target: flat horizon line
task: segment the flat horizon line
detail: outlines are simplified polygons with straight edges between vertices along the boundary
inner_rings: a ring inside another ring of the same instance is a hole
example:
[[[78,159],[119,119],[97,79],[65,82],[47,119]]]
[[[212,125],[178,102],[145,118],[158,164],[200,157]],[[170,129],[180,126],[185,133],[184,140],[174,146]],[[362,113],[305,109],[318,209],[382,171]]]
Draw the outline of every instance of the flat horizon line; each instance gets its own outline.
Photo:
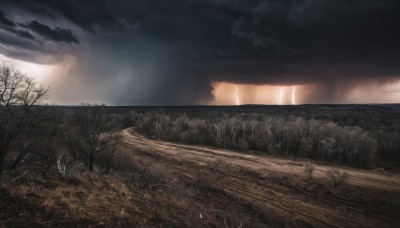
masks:
[[[229,105],[111,105],[99,103],[87,103],[90,104],[96,104],[103,105],[106,107],[227,107],[260,106],[294,106],[292,107],[299,106],[323,106],[321,105],[328,106],[348,106],[352,105],[357,106],[363,106],[374,105],[378,106],[382,105],[387,106],[396,105],[400,105],[400,103],[346,103],[348,104],[342,103],[328,103],[306,104],[295,104],[297,105],[289,104],[285,104],[281,105],[277,104],[251,104]],[[43,104],[38,106],[49,106],[70,107],[78,107],[83,105],[78,104],[74,105],[52,104]]]

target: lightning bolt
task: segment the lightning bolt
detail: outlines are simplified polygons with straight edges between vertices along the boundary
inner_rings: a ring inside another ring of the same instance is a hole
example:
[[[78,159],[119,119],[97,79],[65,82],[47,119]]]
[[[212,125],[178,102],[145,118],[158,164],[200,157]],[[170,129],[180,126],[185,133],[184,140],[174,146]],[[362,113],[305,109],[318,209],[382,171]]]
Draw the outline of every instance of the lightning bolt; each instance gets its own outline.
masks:
[[[279,91],[278,102],[279,105],[282,105],[283,93],[283,88],[281,87]]]
[[[296,87],[294,86],[292,86],[292,91],[291,95],[292,105],[296,105],[296,98],[295,100],[296,96]]]
[[[234,95],[236,103],[236,105],[239,105],[239,98],[237,92],[238,92],[237,87],[238,86],[234,85],[235,91]]]

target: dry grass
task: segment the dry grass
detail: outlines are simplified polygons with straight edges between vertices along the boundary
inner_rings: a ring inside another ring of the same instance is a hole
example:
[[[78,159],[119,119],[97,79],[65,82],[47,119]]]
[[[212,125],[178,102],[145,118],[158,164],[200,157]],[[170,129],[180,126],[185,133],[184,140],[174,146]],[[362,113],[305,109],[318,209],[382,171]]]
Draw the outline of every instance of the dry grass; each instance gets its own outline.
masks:
[[[139,195],[116,176],[102,176],[81,170],[73,173],[73,182],[67,183],[57,179],[45,179],[38,177],[30,181],[18,182],[20,183],[3,181],[1,187],[8,190],[11,197],[18,197],[23,201],[25,200],[41,208],[46,214],[50,215],[56,212],[57,216],[61,218],[57,223],[67,222],[71,220],[85,219],[99,225],[104,224],[112,224],[141,225],[146,225],[134,214],[140,214],[140,210],[134,205],[137,205],[135,201]],[[27,220],[28,223],[34,222]],[[27,207],[26,210],[31,210]]]
[[[103,175],[99,172],[89,172],[84,169],[75,169],[68,180],[50,176],[46,177],[24,173],[20,174],[14,173],[3,176],[0,185],[0,226],[27,226],[31,225],[42,226],[100,226],[113,227],[118,226],[127,227],[164,227],[168,224],[175,224],[181,226],[191,226],[208,227],[212,224],[219,224],[219,226],[241,224],[248,224],[253,221],[248,216],[240,214],[236,210],[210,204],[210,200],[204,201],[204,193],[205,189],[186,184],[171,176],[165,166],[157,164],[146,164],[149,166],[135,169],[145,173],[132,182],[119,173],[111,173],[107,175]]]
[[[138,180],[132,183],[119,173],[111,173],[107,175],[103,175],[98,172],[88,172],[83,169],[77,169],[72,173],[69,181],[25,173],[11,174],[2,177],[0,188],[0,226],[33,226],[90,227],[95,226],[118,227],[165,227],[169,226],[188,227],[254,227],[289,226],[304,226],[308,224],[302,219],[293,220],[289,224],[271,210],[263,211],[245,200],[231,194],[221,186],[211,182],[198,181],[194,182],[186,182],[173,176],[169,171],[167,166],[153,164],[148,167],[136,168],[137,171],[145,168],[149,172],[140,180],[142,185],[137,184]],[[263,177],[244,169],[235,171],[232,167],[231,172],[244,178],[271,184],[285,191],[293,191],[307,196],[311,199],[317,196],[330,201],[332,195],[338,195],[334,202],[346,205],[364,201],[366,196],[345,186],[341,188],[332,188],[326,183],[314,180],[316,186],[310,189],[305,177],[297,176],[291,176],[271,172],[269,176]],[[236,186],[241,189],[247,186]]]

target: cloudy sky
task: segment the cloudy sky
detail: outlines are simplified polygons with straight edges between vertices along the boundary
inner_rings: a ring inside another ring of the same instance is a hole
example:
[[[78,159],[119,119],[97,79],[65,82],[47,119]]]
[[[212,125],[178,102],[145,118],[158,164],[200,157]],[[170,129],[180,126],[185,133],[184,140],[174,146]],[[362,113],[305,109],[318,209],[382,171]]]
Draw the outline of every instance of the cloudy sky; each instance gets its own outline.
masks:
[[[335,103],[400,103],[400,0],[193,0],[14,0],[0,0],[0,62],[13,66],[51,87],[51,101],[61,104],[77,104],[81,102],[101,102],[111,105],[151,105],[244,104],[259,103],[268,104]]]

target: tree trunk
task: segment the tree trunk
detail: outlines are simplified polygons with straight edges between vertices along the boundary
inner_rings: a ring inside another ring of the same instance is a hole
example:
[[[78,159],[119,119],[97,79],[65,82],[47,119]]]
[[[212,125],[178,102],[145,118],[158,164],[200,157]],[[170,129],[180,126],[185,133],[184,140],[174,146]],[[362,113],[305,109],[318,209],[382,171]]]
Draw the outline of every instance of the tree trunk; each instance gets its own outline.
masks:
[[[0,176],[2,175],[4,167],[4,161],[6,153],[6,152],[5,148],[1,148],[0,146]]]
[[[106,168],[106,173],[108,174],[110,172],[111,166],[111,161],[109,161]]]
[[[89,171],[93,171],[94,156],[94,153],[92,152],[90,152],[89,156],[88,165]]]

